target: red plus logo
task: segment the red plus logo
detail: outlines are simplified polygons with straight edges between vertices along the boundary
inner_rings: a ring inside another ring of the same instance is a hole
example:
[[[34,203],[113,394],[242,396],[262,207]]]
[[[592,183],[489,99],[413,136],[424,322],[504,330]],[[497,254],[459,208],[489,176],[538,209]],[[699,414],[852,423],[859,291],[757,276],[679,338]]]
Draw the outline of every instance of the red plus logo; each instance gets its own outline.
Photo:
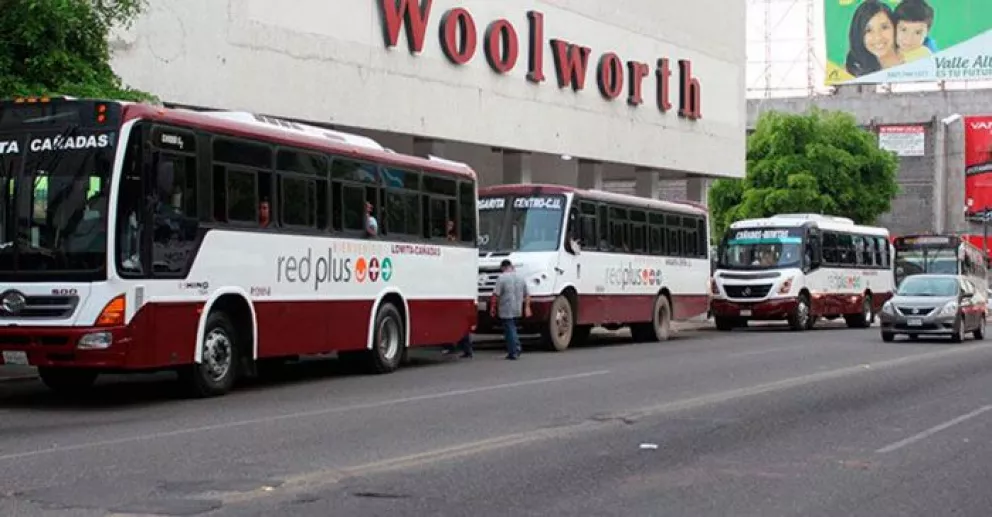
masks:
[[[368,263],[368,277],[370,282],[377,282],[380,272],[380,264],[378,258],[372,257]]]

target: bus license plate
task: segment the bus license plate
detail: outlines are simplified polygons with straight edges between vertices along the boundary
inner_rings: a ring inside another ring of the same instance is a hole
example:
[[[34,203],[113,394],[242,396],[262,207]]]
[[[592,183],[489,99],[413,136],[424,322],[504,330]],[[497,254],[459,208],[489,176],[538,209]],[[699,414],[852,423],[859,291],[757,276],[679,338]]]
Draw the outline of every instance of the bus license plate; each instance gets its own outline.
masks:
[[[29,364],[26,352],[20,351],[3,351],[2,355],[5,365],[28,366]]]
[[[922,319],[914,318],[912,319],[908,319],[907,324],[908,326],[915,327],[920,327],[924,324],[923,323]]]
[[[750,316],[752,315],[752,311],[750,310],[740,310],[740,316],[745,317]]]

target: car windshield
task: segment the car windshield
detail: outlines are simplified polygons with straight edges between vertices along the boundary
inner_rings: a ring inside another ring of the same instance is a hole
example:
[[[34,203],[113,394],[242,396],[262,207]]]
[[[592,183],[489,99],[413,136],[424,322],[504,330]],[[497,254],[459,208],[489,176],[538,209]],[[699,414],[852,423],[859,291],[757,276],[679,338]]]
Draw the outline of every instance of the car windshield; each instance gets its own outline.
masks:
[[[513,196],[485,197],[479,199],[479,252],[553,251],[558,249],[565,211],[565,196],[548,196],[518,197]]]
[[[18,142],[19,154],[8,153],[0,157],[0,277],[11,280],[23,279],[23,275],[57,275],[70,272],[89,272],[101,269],[106,262],[107,208],[114,141],[113,133],[92,133],[68,127],[61,131],[7,132],[0,135],[0,141]]]
[[[795,267],[800,267],[802,252],[802,238],[796,229],[762,229],[760,230],[731,230],[728,234],[727,238],[719,251],[719,267],[726,269],[773,269]]]
[[[904,280],[898,289],[897,294],[901,296],[946,297],[957,296],[959,291],[959,287],[957,279],[953,277],[912,276]]]

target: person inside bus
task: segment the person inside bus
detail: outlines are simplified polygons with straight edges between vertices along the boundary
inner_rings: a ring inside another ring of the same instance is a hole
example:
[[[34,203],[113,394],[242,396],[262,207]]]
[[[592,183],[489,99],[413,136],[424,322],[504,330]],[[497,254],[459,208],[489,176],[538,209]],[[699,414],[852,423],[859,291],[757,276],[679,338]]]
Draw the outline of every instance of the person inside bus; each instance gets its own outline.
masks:
[[[446,220],[446,240],[450,242],[454,242],[458,241],[458,237],[454,220]]]
[[[266,200],[263,199],[259,205],[259,224],[260,228],[270,228],[271,223],[270,203]]]
[[[371,202],[365,202],[365,232],[367,237],[372,238],[377,236],[379,228],[378,223],[373,213],[374,208]]]

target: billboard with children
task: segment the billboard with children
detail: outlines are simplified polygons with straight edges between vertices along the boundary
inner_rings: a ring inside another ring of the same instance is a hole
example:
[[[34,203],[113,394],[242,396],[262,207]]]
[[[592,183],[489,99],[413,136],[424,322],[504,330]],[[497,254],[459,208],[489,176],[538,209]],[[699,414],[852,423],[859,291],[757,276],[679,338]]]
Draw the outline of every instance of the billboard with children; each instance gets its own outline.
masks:
[[[827,62],[826,85],[986,80],[992,79],[992,17],[987,14],[992,4],[989,0],[824,0]]]

